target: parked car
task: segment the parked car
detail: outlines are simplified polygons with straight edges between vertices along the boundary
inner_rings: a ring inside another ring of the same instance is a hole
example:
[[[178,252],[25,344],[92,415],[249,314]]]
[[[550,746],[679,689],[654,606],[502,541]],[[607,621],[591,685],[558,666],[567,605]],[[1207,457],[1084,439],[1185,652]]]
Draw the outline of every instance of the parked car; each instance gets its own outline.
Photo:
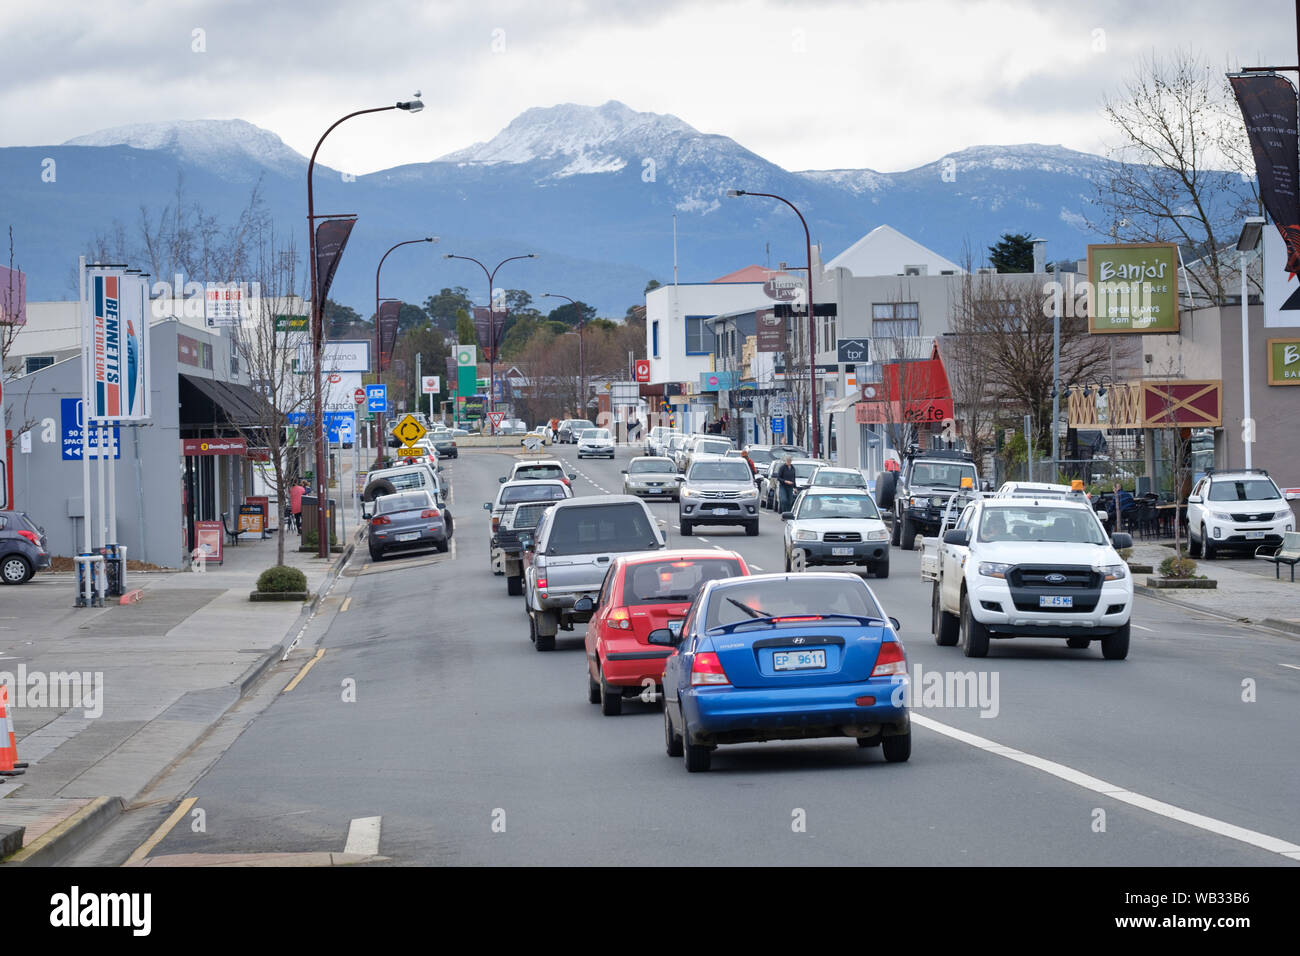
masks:
[[[728,451],[734,449],[734,443],[729,439],[706,435],[692,435],[688,440],[679,456],[680,469],[684,474],[689,470],[693,462],[700,458],[717,457],[724,457]]]
[[[645,502],[635,497],[616,495],[584,497],[555,502],[543,515],[533,536],[524,540],[524,588],[531,639],[539,652],[553,650],[558,629],[572,630],[575,623],[584,623],[591,618],[591,607],[575,608],[577,601],[585,595],[595,600],[612,558],[623,553],[664,549],[665,537]]]
[[[502,423],[498,430],[498,434],[507,435],[524,435],[528,430],[526,424],[521,419],[505,419]]]
[[[907,761],[911,754],[910,717],[901,689],[907,685],[907,659],[897,635],[898,622],[886,615],[867,583],[856,575],[822,572],[803,575],[766,574],[708,582],[689,609],[679,637],[666,628],[654,630],[647,640],[652,645],[677,648],[667,660],[663,679],[665,740],[667,755],[684,757],[687,772],[707,771],[718,745],[825,737],[853,737],[860,748],[881,745],[887,762]]]
[[[375,512],[373,505],[381,497],[409,491],[425,490],[437,500],[444,500],[445,494],[439,475],[432,467],[424,464],[413,464],[371,471],[367,477],[367,482],[362,495],[362,517],[368,517]]]
[[[428,490],[417,490],[382,496],[376,501],[374,512],[369,521],[367,529],[367,542],[371,559],[377,561],[394,550],[435,547],[439,552],[447,552],[453,532],[451,514]]]
[[[680,474],[682,469],[683,456],[686,444],[691,436],[679,433],[673,435],[669,438],[663,455],[673,461],[675,467]]]
[[[44,529],[34,523],[26,513],[21,511],[7,510],[0,512],[0,581],[7,585],[22,584],[30,580],[36,571],[50,567],[50,556],[47,549],[47,541]]]
[[[652,687],[661,693],[664,661],[673,652],[668,648],[651,646],[648,642],[649,633],[662,627],[678,633],[688,608],[703,585],[710,580],[747,575],[749,570],[744,560],[736,551],[706,550],[667,550],[649,555],[624,555],[614,559],[604,581],[585,635],[588,676],[588,701],[600,704],[603,715],[615,716],[621,713],[623,698],[643,694]]]
[[[1295,517],[1289,504],[1266,471],[1258,470],[1217,472],[1212,471],[1195,484],[1187,500],[1187,521],[1190,555],[1212,560],[1223,550],[1247,550],[1252,554],[1259,546],[1281,546],[1284,533],[1295,530]]]
[[[697,525],[741,525],[751,537],[759,534],[758,494],[749,465],[742,460],[716,457],[698,459],[690,467],[679,489],[679,523],[682,536],[690,536]]]
[[[676,429],[665,426],[657,426],[650,429],[646,436],[645,443],[645,456],[660,457],[665,456],[669,440],[675,435],[682,434]]]
[[[871,494],[864,489],[849,488],[835,489],[814,485],[798,496],[784,526],[785,570],[791,572],[796,562],[806,567],[818,565],[863,566],[879,579],[889,576],[889,532]]]
[[[679,497],[679,486],[682,476],[678,474],[671,460],[663,457],[644,456],[632,459],[623,471],[623,493],[651,499],[677,501]]]
[[[608,429],[600,428],[591,428],[582,431],[578,438],[577,445],[577,457],[580,459],[584,457],[607,457],[611,460],[615,459],[616,449],[615,441]]]

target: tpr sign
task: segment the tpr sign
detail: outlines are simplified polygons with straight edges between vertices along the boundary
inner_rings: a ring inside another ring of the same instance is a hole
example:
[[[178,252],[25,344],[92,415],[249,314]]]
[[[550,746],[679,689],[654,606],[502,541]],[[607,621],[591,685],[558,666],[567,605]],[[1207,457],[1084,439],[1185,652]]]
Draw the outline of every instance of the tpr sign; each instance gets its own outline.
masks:
[[[855,338],[853,339],[841,339],[837,341],[838,360],[839,364],[868,364],[870,360],[870,340],[866,338]]]
[[[388,409],[386,391],[386,385],[382,384],[366,385],[366,396],[367,412],[386,413]]]

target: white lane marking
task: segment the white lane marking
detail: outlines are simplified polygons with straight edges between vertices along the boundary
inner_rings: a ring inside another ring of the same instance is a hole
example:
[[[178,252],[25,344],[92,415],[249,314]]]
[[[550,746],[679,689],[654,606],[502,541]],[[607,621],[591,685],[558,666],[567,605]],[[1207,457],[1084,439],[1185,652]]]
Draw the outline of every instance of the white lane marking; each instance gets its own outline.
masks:
[[[1300,861],[1300,845],[1203,815],[1123,788],[1059,763],[1000,744],[992,740],[969,733],[913,712],[910,719],[923,727],[987,752],[1004,757],[1049,774],[1074,785],[1181,823],[1282,855]]]
[[[765,570],[762,567],[755,565],[750,564],[749,566],[750,570],[761,571]]]
[[[1300,666],[1294,665],[1278,662],[1280,667],[1281,666],[1292,669],[1300,670]]]
[[[1134,624],[1130,622],[1132,627],[1137,628],[1141,630],[1148,631],[1153,631],[1154,629],[1140,625]]]
[[[345,854],[365,856],[378,856],[382,816],[376,816],[372,817],[355,818],[351,820],[344,850]]]
[[[708,539],[706,538],[701,537],[697,536],[697,537],[699,541],[704,543],[708,543]]]

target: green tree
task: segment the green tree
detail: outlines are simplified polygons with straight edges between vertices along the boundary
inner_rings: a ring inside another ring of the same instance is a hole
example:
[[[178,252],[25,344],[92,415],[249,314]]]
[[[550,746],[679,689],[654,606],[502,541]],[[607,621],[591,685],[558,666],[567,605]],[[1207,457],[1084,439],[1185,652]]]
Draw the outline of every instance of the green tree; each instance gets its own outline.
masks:
[[[989,260],[998,273],[1031,273],[1033,269],[1033,249],[1030,236],[1026,234],[1009,234],[1003,234],[999,243],[989,247]]]
[[[551,311],[547,316],[549,320],[563,323],[571,328],[577,327],[580,323],[589,322],[596,316],[596,307],[589,306],[579,300],[577,303],[567,303],[560,307]]]
[[[366,324],[355,310],[326,298],[322,312],[322,319],[326,332],[326,339],[344,339],[356,336],[362,326]],[[373,334],[373,325],[370,333],[365,334]]]
[[[452,288],[443,288],[437,295],[428,297],[424,305],[424,310],[435,327],[440,328],[449,333],[455,330],[459,311],[468,312],[472,305],[467,288],[460,286]]]
[[[415,378],[416,356],[420,355],[421,375],[439,375],[442,379],[442,391],[435,396],[434,409],[438,409],[438,402],[446,396],[449,384],[446,380],[445,363],[452,350],[444,332],[433,327],[426,318],[423,326],[408,331],[401,335],[395,350],[395,357],[402,359],[408,376],[398,385],[407,401],[407,408],[428,408],[428,400],[420,389],[420,384]]]
[[[662,284],[656,279],[651,279],[645,287],[644,294],[647,294],[655,289],[660,288]]]
[[[514,361],[522,356],[532,338],[545,323],[536,318],[530,316],[518,317],[511,325],[503,338],[501,352],[503,359]]]
[[[458,309],[455,315],[455,326],[457,338],[457,344],[477,344],[476,330],[467,308]]]

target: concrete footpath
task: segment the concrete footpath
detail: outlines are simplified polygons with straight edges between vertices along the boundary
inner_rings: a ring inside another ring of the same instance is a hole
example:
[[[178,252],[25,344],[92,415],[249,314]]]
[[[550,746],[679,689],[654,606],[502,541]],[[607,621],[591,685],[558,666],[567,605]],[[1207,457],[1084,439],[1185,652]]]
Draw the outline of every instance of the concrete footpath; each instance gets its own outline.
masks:
[[[1155,571],[1150,575],[1139,573],[1134,575],[1135,590],[1139,593],[1185,607],[1218,615],[1232,620],[1262,625],[1300,637],[1300,580],[1290,582],[1289,568],[1283,567],[1280,580],[1276,579],[1273,565],[1265,561],[1247,557],[1197,561],[1197,573],[1217,581],[1217,587],[1212,589],[1157,589],[1146,587],[1147,576],[1158,577],[1160,562],[1174,554],[1172,547],[1139,541],[1134,548],[1130,563],[1151,565]]]
[[[66,858],[132,803],[246,694],[267,667],[279,660],[351,553],[352,528],[349,520],[349,548],[326,559],[298,551],[298,535],[287,534],[285,563],[303,570],[313,598],[307,602],[251,602],[249,596],[260,573],[277,562],[274,536],[225,546],[223,565],[208,564],[204,572],[127,572],[127,590],[140,589],[139,599],[123,605],[110,598],[104,608],[75,609],[73,574],[41,573],[22,587],[6,588],[0,611],[0,680],[8,680],[19,760],[30,764],[23,776],[0,777],[0,859],[6,865],[49,865]]]

